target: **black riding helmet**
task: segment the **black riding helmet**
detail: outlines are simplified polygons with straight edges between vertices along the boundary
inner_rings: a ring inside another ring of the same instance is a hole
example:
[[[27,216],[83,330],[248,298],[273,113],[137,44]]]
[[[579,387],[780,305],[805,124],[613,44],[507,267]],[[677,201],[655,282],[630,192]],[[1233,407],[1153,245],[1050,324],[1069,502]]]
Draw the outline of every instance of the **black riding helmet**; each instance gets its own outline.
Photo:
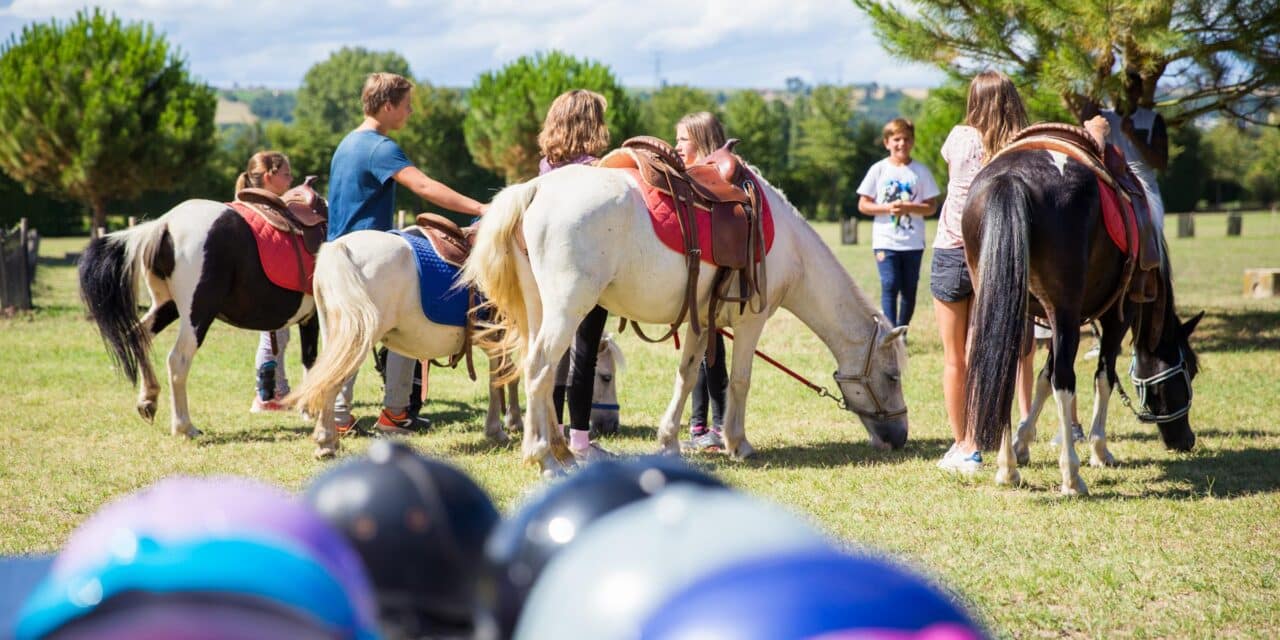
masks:
[[[308,487],[305,498],[312,507],[344,533],[361,556],[375,588],[383,624],[394,634],[415,635],[469,630],[476,580],[482,562],[484,541],[500,518],[489,496],[463,472],[446,463],[419,455],[404,443],[382,440],[371,444],[368,456],[348,461],[321,474]]]
[[[725,487],[721,481],[675,458],[664,456],[647,456],[626,461],[607,460],[594,463],[551,486],[523,506],[494,530],[485,547],[485,567],[477,592],[475,636],[478,640],[496,640],[510,638],[530,590],[551,558],[581,535],[582,530],[603,516],[625,505],[647,498],[673,483],[689,483],[709,487]]]

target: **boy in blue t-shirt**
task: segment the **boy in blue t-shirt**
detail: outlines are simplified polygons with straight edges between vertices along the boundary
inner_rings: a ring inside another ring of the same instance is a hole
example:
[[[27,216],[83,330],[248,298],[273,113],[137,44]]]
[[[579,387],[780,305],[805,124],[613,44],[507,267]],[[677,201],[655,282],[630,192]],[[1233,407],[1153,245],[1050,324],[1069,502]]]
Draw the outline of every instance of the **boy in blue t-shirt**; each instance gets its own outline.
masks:
[[[362,91],[364,121],[341,141],[333,156],[329,179],[329,202],[328,241],[352,232],[365,229],[388,231],[392,229],[396,183],[401,184],[426,200],[447,209],[476,216],[482,215],[487,207],[427,176],[412,164],[398,145],[385,134],[403,127],[412,113],[411,96],[413,84],[403,77],[393,73],[372,73],[367,79]],[[415,360],[389,351],[385,368],[386,380],[383,409],[377,421],[379,430],[394,433],[408,433],[428,425],[428,421],[408,413]],[[335,417],[339,433],[347,433],[355,421],[350,411],[355,379],[353,375],[344,385],[335,403]]]
[[[890,155],[872,166],[858,188],[860,213],[873,216],[872,245],[881,280],[883,313],[892,326],[908,326],[913,315],[920,269],[925,243],[923,217],[933,215],[937,209],[935,200],[939,190],[928,168],[921,163],[912,159],[910,154],[914,144],[914,126],[908,119],[896,118],[883,127],[883,142]]]

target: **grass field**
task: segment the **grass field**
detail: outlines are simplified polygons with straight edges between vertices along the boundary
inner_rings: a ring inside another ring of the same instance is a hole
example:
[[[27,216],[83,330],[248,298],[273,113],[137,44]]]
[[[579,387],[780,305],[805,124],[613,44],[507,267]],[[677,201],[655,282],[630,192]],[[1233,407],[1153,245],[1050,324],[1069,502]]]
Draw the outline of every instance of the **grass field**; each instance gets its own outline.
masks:
[[[758,360],[748,407],[747,431],[760,454],[745,464],[710,455],[696,460],[738,488],[792,506],[840,541],[883,549],[933,575],[960,594],[992,629],[1009,637],[1275,637],[1280,634],[1280,335],[1280,299],[1250,300],[1240,295],[1243,268],[1280,266],[1280,217],[1262,212],[1245,216],[1243,237],[1227,238],[1223,216],[1200,216],[1195,239],[1170,241],[1180,315],[1208,312],[1192,342],[1203,358],[1191,420],[1199,439],[1194,453],[1165,452],[1154,426],[1140,424],[1117,402],[1108,425],[1118,469],[1083,469],[1092,497],[1066,500],[1058,495],[1059,473],[1043,427],[1021,490],[996,488],[989,471],[973,482],[946,476],[933,466],[950,442],[940,390],[941,355],[924,268],[905,382],[912,436],[904,451],[874,452],[857,420]],[[310,427],[287,415],[249,415],[256,334],[216,324],[196,359],[189,383],[193,421],[206,435],[194,442],[169,437],[167,383],[157,424],[142,423],[133,409],[135,391],[111,368],[104,347],[78,302],[72,253],[82,250],[84,239],[47,239],[43,244],[35,297],[39,310],[0,321],[0,553],[47,552],[58,548],[76,526],[108,500],[172,474],[246,474],[297,490],[325,465],[311,460]],[[411,440],[417,448],[452,460],[476,477],[506,510],[540,480],[533,468],[520,465],[515,448],[491,448],[480,433],[485,391],[457,371],[433,371],[429,413],[437,427]],[[676,354],[669,345],[644,345],[628,332],[621,339],[632,367],[619,377],[624,427],[607,445],[622,452],[647,452],[655,447],[655,426],[667,401]],[[770,323],[760,348],[813,379],[828,384],[834,361],[814,335],[784,311]],[[862,288],[877,300],[879,287],[868,246],[837,246],[838,228],[825,224],[819,228]],[[360,412],[372,416],[381,397],[371,365],[366,365],[357,390]],[[174,336],[172,328],[158,338],[154,361],[161,372]],[[290,375],[302,375],[295,345],[288,354]],[[1078,362],[1081,380],[1091,380],[1094,362]],[[369,440],[344,442],[347,453],[363,451]],[[1083,408],[1092,401],[1090,386],[1081,390]]]

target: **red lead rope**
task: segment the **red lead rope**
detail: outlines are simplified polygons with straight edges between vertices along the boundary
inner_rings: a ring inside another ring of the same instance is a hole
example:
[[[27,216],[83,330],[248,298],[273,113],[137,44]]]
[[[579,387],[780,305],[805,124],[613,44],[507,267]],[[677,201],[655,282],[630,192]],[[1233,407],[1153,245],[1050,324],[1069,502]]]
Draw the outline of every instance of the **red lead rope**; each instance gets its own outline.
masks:
[[[822,395],[826,390],[810,381],[756,348],[754,354],[792,377],[812,390]],[[717,332],[733,341],[734,336],[725,329],[721,328]]]

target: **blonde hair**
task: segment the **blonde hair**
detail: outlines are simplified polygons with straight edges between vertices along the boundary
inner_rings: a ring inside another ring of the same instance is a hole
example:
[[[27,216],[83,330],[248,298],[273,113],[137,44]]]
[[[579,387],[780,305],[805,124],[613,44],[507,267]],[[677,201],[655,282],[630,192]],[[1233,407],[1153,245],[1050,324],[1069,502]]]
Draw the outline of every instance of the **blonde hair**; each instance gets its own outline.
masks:
[[[540,151],[550,164],[555,165],[570,161],[581,156],[598,156],[610,145],[610,135],[604,116],[607,106],[607,99],[599,93],[583,89],[575,89],[562,94],[555,99],[549,108],[541,131],[537,137]]]
[[[393,106],[399,105],[413,87],[412,82],[400,75],[387,72],[375,72],[368,76],[362,90],[361,97],[364,114],[370,116],[376,116],[383,106],[389,104]]]
[[[1013,138],[1015,134],[1029,124],[1025,108],[1016,88],[1007,75],[995,70],[988,70],[977,75],[972,81],[968,92],[965,123],[980,131],[986,158],[990,159]]]
[[[235,191],[238,192],[245,188],[264,188],[265,174],[277,172],[289,165],[289,160],[282,152],[265,150],[256,153],[249,159],[246,170],[238,176],[235,185]]]
[[[885,125],[882,131],[882,142],[888,142],[893,136],[900,135],[914,141],[914,125],[912,121],[908,119],[899,117],[892,120]]]
[[[727,137],[722,125],[716,116],[711,112],[703,111],[686,115],[678,121],[677,127],[684,127],[691,142],[695,145],[698,158],[702,158],[721,148],[726,143]]]

